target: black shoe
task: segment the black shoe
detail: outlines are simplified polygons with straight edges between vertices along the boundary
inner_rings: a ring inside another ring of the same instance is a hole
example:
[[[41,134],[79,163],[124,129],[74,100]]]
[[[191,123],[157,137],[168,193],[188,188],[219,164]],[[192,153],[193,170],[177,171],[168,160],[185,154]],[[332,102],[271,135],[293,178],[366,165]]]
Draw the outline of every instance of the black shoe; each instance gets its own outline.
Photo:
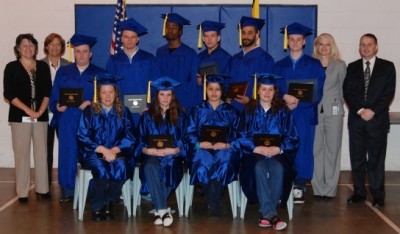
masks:
[[[107,202],[104,208],[103,215],[104,215],[104,219],[110,221],[108,220],[113,220],[114,218],[112,207],[113,204],[110,201],[108,204]]]
[[[95,221],[99,221],[104,220],[104,216],[102,212],[100,210],[98,211],[92,211],[92,220]]]
[[[51,199],[51,195],[50,192],[44,193],[40,193],[36,192],[36,195],[38,199],[42,199],[47,200]]]
[[[18,199],[19,203],[27,203],[28,201],[28,197],[19,197]]]
[[[372,206],[376,208],[381,207],[385,206],[384,205],[384,199],[378,198],[374,198],[373,201]]]
[[[325,201],[329,201],[333,199],[335,197],[331,196],[323,196],[323,200]]]
[[[75,199],[71,196],[65,196],[59,199],[59,203],[63,204],[73,202],[73,199]]]
[[[318,195],[314,195],[314,198],[317,200],[323,200],[324,198],[324,196]]]
[[[347,203],[360,203],[365,201],[366,199],[366,197],[359,195],[354,194],[354,195],[351,196],[347,201]]]
[[[217,217],[226,216],[227,214],[227,207],[223,204],[225,203],[219,203],[221,204],[217,207],[210,207],[209,205],[208,211],[208,215],[211,216]]]

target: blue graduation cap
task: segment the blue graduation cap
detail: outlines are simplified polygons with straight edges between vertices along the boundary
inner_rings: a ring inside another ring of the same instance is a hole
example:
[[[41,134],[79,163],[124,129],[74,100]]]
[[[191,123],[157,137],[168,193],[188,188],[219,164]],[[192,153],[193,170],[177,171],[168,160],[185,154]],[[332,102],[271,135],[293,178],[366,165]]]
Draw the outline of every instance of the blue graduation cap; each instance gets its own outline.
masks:
[[[162,14],[162,16],[161,16],[166,22],[170,22],[175,23],[182,26],[185,25],[190,25],[190,21],[182,16],[176,13],[170,13],[168,14]]]
[[[263,27],[265,23],[265,20],[251,17],[243,16],[240,21],[240,25],[239,29],[240,31],[242,27],[248,26],[252,26],[256,28],[256,29],[260,31]]]
[[[176,87],[180,85],[181,85],[181,83],[167,76],[164,76],[160,78],[153,81],[148,81],[148,88],[147,99],[147,103],[150,103],[151,97],[151,90],[150,86],[154,87],[155,88],[159,91],[163,91],[172,90]]]
[[[101,73],[95,77],[97,85],[101,86],[102,85],[110,85],[117,86],[117,82],[125,78],[118,76],[117,76],[107,73]]]
[[[287,31],[287,35],[295,34],[299,34],[304,36],[305,37],[313,34],[312,31],[313,31],[312,29],[301,24],[296,22],[293,23],[281,28],[280,31],[281,29],[280,33],[284,34],[286,29]]]
[[[257,85],[261,84],[266,85],[275,85],[277,79],[282,79],[284,78],[275,74],[269,73],[261,73],[257,74],[258,73],[254,74],[254,82],[252,98],[255,99],[257,99]]]
[[[219,34],[222,29],[225,28],[225,24],[219,22],[206,20],[197,26],[198,31],[199,30],[201,29],[202,32],[215,31]]]
[[[139,23],[134,19],[132,18],[128,18],[130,19],[125,20],[119,24],[120,30],[122,31],[127,30],[135,32],[139,36],[140,36],[144,35],[148,33],[146,28]]]
[[[75,34],[71,37],[70,42],[70,44],[74,46],[87,45],[91,48],[92,47],[96,44],[97,40],[95,37],[79,34]]]
[[[210,83],[218,83],[222,85],[224,84],[226,79],[230,79],[232,77],[228,76],[219,74],[211,74],[209,75],[205,75],[203,83],[203,100],[206,100],[207,95],[206,94],[206,90],[207,82]]]

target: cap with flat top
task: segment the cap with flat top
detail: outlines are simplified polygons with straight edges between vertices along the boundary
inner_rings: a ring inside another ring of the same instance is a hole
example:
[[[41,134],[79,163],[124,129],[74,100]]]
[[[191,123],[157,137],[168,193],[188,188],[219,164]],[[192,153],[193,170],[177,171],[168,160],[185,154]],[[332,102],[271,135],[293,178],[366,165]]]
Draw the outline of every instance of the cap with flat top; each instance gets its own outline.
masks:
[[[121,31],[127,30],[135,32],[138,36],[140,36],[144,35],[148,33],[146,28],[134,19],[132,18],[130,18],[120,23],[119,26]]]
[[[90,48],[92,47],[96,44],[97,40],[95,37],[85,35],[81,34],[75,34],[71,37],[70,42],[70,44],[75,47],[78,46],[87,44]]]

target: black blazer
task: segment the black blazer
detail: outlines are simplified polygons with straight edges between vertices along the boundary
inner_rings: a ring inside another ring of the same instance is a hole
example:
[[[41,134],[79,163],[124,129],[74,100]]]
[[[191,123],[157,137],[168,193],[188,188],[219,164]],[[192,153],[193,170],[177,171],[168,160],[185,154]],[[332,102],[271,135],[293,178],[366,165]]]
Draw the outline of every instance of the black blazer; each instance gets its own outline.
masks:
[[[354,121],[358,121],[362,120],[360,116],[356,112],[362,108],[369,108],[376,114],[370,122],[382,127],[386,126],[389,127],[389,107],[394,97],[396,82],[396,73],[394,64],[391,62],[377,57],[374,66],[371,76],[367,93],[367,97],[365,101],[364,92],[365,88],[364,79],[363,60],[361,59],[351,63],[348,65],[346,77],[343,86],[343,90],[344,98],[349,109],[349,125]]]

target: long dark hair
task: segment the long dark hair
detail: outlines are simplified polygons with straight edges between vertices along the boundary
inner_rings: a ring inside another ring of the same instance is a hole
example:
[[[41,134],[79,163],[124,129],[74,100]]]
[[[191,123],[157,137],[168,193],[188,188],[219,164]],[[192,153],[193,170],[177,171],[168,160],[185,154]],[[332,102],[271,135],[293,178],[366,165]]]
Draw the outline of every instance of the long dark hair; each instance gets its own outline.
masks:
[[[25,33],[27,34],[20,34],[17,36],[14,48],[14,53],[17,59],[20,59],[21,57],[21,55],[18,49],[22,41],[22,40],[26,39],[31,42],[31,43],[35,45],[35,52],[33,56],[34,59],[36,59],[36,55],[38,54],[38,41],[34,38],[33,34],[29,33]]]
[[[178,124],[179,115],[182,110],[179,102],[173,90],[172,91],[172,97],[171,102],[168,109],[165,114],[168,119],[168,122],[173,124],[174,125]],[[152,103],[151,103],[150,107],[148,111],[149,115],[152,116],[157,124],[161,125],[163,120],[162,111],[158,97],[160,91],[157,91],[157,92]]]
[[[279,90],[276,85],[273,85],[275,93],[271,101],[271,110],[274,115],[278,113],[279,111],[279,109],[283,108],[288,109],[288,108],[284,100],[281,99],[279,94]],[[257,108],[258,101],[254,99],[250,99],[249,103],[245,106],[245,109],[246,113],[254,113]],[[257,85],[257,91],[259,90],[261,85]]]

